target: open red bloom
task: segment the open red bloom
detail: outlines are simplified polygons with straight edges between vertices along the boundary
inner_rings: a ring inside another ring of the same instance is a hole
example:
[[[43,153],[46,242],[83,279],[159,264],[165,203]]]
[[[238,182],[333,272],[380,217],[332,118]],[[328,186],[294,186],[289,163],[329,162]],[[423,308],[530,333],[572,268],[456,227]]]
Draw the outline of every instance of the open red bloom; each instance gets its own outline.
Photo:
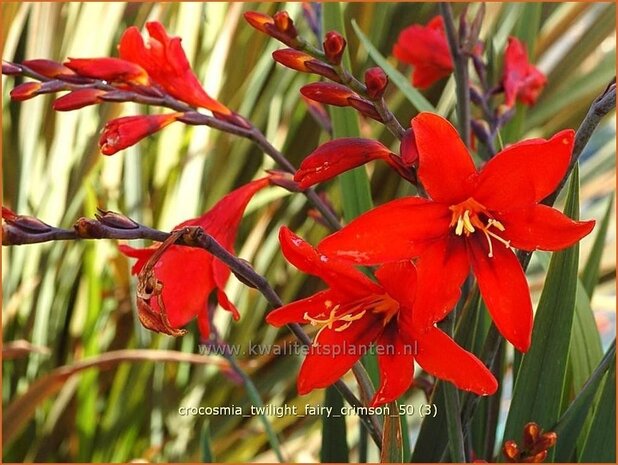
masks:
[[[183,113],[165,113],[167,114],[127,116],[114,119],[106,123],[99,140],[100,151],[105,155],[112,155],[119,151],[135,144],[144,138],[160,130],[175,121]]]
[[[401,32],[393,50],[393,55],[399,60],[414,66],[412,77],[412,83],[415,87],[422,88],[428,87],[436,81],[449,75],[453,70],[453,65],[444,28],[443,18],[439,15],[430,20],[426,26],[415,24],[408,27]]]
[[[119,45],[119,52],[122,59],[137,64],[146,70],[151,79],[159,85],[172,96],[191,105],[204,108],[225,115],[231,114],[230,110],[222,104],[209,96],[204,90],[191,68],[181,44],[181,39],[177,37],[169,37],[162,23],[156,22],[147,22],[146,27],[150,35],[148,46],[147,47],[137,27],[130,27],[124,32]]]
[[[538,203],[555,190],[567,171],[572,151],[574,134],[572,130],[561,131],[549,140],[533,139],[520,142],[504,149],[477,171],[465,146],[451,124],[440,116],[429,113],[421,113],[411,121],[419,157],[418,177],[432,200],[410,197],[392,201],[362,215],[338,232],[324,239],[318,249],[328,255],[348,259],[360,264],[376,264],[419,257],[418,268],[434,277],[435,284],[426,290],[428,300],[437,299],[445,289],[459,288],[467,276],[471,267],[489,311],[500,332],[520,351],[526,351],[530,343],[532,320],[532,307],[526,277],[512,248],[532,251],[537,249],[552,251],[567,248],[588,234],[594,228],[594,221],[575,222],[557,210]]]
[[[536,101],[547,81],[545,75],[538,70],[535,66],[529,63],[527,54],[524,45],[515,37],[509,37],[505,54],[504,71],[502,79],[505,95],[505,104],[509,107],[514,106],[516,99],[527,105],[533,105]]]
[[[431,285],[422,274],[417,277],[415,266],[408,260],[384,265],[376,271],[377,284],[347,262],[324,255],[283,226],[279,235],[283,253],[288,260],[302,271],[319,277],[330,287],[312,296],[278,308],[267,315],[267,323],[277,326],[293,323],[307,323],[320,328],[298,375],[298,392],[303,395],[316,388],[328,387],[344,375],[372,344],[376,345],[380,372],[380,385],[372,401],[374,406],[395,400],[407,390],[413,381],[414,361],[436,377],[450,381],[460,388],[482,395],[493,394],[497,388],[497,382],[491,373],[476,357],[459,346],[449,337],[433,325],[419,326],[417,315],[416,289]],[[445,299],[456,300],[458,295],[445,295]]]
[[[170,326],[174,328],[181,328],[197,316],[201,335],[207,339],[210,327],[207,311],[207,301],[212,291],[216,290],[219,305],[233,314],[234,320],[240,317],[237,309],[229,300],[224,291],[230,272],[226,265],[205,250],[175,245],[171,245],[154,266],[155,277],[163,284],[162,299]],[[175,230],[188,226],[200,226],[227,250],[233,253],[233,243],[246,206],[256,192],[269,184],[269,178],[267,177],[249,183],[233,191],[224,197],[208,211],[200,217],[183,222],[174,228]],[[131,270],[134,275],[138,274],[158,247],[158,245],[148,248],[136,249],[127,245],[119,245],[120,251],[127,256],[138,259]],[[161,312],[157,300],[152,300],[151,304],[155,311]]]

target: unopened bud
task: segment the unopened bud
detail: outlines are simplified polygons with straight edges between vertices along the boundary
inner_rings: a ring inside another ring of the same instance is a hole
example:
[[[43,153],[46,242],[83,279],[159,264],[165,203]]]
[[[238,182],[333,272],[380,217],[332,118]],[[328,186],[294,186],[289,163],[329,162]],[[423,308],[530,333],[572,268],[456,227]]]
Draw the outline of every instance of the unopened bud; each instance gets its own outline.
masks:
[[[522,463],[540,463],[544,462],[547,457],[548,453],[546,449],[534,455],[523,458],[521,460]]]
[[[382,119],[375,107],[372,103],[368,101],[358,97],[351,97],[347,99],[351,106],[364,115],[369,117],[377,121],[382,122]]]
[[[382,97],[385,91],[389,81],[388,77],[385,73],[383,69],[379,67],[374,67],[367,70],[364,77],[365,81],[365,85],[367,89],[367,94],[370,98],[374,100],[378,99]]]
[[[107,226],[111,227],[115,229],[135,229],[140,226],[133,220],[119,213],[98,209],[99,213],[96,213],[95,216],[99,222]]]
[[[419,156],[418,149],[416,144],[415,135],[411,127],[404,134],[400,144],[400,151],[401,159],[404,165],[410,167],[416,164],[418,160]]]
[[[345,50],[346,45],[346,41],[342,35],[335,31],[330,31],[325,35],[325,39],[323,43],[324,52],[330,64],[338,65],[341,63],[342,57]]]
[[[74,223],[73,227],[76,233],[79,237],[88,239],[89,238],[95,239],[108,237],[107,236],[104,226],[100,223],[98,221],[81,217]]]
[[[519,461],[519,448],[517,444],[513,440],[509,440],[504,443],[503,448],[503,453],[505,457],[508,461],[513,463]]]
[[[106,92],[98,97],[102,100],[110,102],[125,102],[129,101],[133,98],[134,94],[130,92],[121,90],[115,90],[113,91]]]
[[[273,15],[274,24],[279,31],[283,33],[287,36],[292,39],[296,38],[298,34],[293,22],[286,11],[279,11]]]
[[[22,64],[36,73],[49,78],[57,78],[76,75],[73,71],[61,63],[52,60],[44,59],[25,60]]]
[[[341,83],[341,80],[333,67],[321,61],[314,59],[306,62],[305,65],[310,71],[316,74],[323,76],[332,81],[336,82]]]
[[[318,102],[341,107],[350,106],[348,98],[353,96],[358,97],[357,95],[346,86],[336,83],[316,82],[303,86],[300,90],[302,95],[307,98]]]
[[[39,94],[40,89],[42,84],[38,82],[29,81],[21,84],[11,90],[10,95],[11,99],[15,101],[24,101],[34,97]]]
[[[21,215],[15,215],[11,217],[8,217],[3,214],[3,217],[7,223],[12,225],[20,229],[25,232],[36,234],[46,233],[52,230],[52,227],[37,218],[31,216]]]
[[[534,422],[529,422],[524,426],[523,435],[523,439],[525,448],[529,450],[536,444],[539,438],[540,434],[540,428],[538,424]]]

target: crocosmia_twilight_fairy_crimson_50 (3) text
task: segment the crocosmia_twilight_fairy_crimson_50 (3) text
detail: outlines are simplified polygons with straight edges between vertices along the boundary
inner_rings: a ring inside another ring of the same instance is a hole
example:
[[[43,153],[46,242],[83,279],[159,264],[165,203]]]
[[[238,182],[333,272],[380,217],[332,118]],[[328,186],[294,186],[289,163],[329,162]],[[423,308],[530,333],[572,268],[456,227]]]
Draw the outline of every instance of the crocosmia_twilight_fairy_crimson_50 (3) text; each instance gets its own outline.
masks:
[[[520,351],[526,352],[530,345],[533,315],[530,293],[524,271],[512,249],[557,251],[569,247],[592,231],[595,221],[574,221],[555,209],[540,203],[556,189],[567,172],[573,147],[574,130],[563,130],[549,139],[532,139],[519,142],[505,148],[478,170],[454,127],[446,119],[431,113],[421,113],[411,121],[418,156],[418,177],[430,198],[410,197],[395,200],[373,209],[357,218],[341,230],[325,238],[317,247],[323,254],[365,265],[376,265],[399,260],[420,257],[419,271],[434,276],[433,294],[436,300],[446,288],[460,288],[472,268],[487,307],[499,331]]]
[[[453,306],[459,296],[459,290],[451,290],[440,295],[444,302],[435,299],[431,302],[427,301],[426,290],[433,285],[433,276],[417,274],[415,266],[410,260],[388,263],[378,268],[375,273],[376,283],[348,262],[322,254],[287,228],[282,226],[279,235],[282,251],[287,260],[303,272],[317,276],[329,286],[326,290],[276,309],[267,315],[267,323],[277,326],[293,323],[308,323],[319,328],[298,377],[298,390],[301,395],[333,384],[357,362],[372,343],[376,346],[380,375],[380,384],[372,400],[372,405],[378,405],[395,400],[405,392],[412,382],[415,361],[428,372],[439,378],[453,382],[458,388],[482,395],[492,395],[497,390],[497,381],[479,359],[459,346],[448,336],[433,324],[442,316],[440,311],[434,313],[434,307],[440,309],[444,304]]]

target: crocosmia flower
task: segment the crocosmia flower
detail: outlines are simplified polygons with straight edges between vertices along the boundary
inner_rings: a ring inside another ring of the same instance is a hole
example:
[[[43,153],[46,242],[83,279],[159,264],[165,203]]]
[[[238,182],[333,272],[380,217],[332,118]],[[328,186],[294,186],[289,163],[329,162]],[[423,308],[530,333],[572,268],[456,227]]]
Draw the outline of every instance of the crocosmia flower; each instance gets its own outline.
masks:
[[[100,151],[105,155],[112,155],[119,151],[135,144],[141,140],[165,127],[175,121],[183,113],[167,113],[165,114],[128,116],[114,119],[106,123],[99,140]]]
[[[498,329],[520,352],[529,349],[532,324],[532,305],[525,275],[513,249],[555,251],[569,247],[591,232],[595,221],[574,221],[555,209],[539,203],[555,190],[567,172],[573,146],[574,134],[573,130],[564,130],[549,139],[531,139],[514,144],[501,151],[478,171],[454,127],[442,117],[429,113],[421,113],[411,121],[419,157],[418,177],[431,199],[411,197],[391,201],[362,215],[338,232],[324,239],[318,248],[324,254],[350,260],[358,264],[373,265],[420,256],[419,271],[434,277],[433,298],[438,299],[445,288],[459,288],[467,276],[471,266],[488,309]]]
[[[448,45],[442,16],[436,16],[429,21],[426,26],[415,24],[408,27],[401,32],[393,50],[393,55],[399,60],[413,66],[412,83],[415,87],[422,88],[429,87],[435,82],[449,75],[453,70],[453,64]]]
[[[201,336],[207,339],[210,329],[207,307],[208,298],[214,290],[221,307],[231,312],[235,320],[240,317],[238,311],[223,291],[231,271],[219,260],[204,250],[185,246],[171,245],[154,266],[155,278],[162,283],[161,300],[165,308],[159,308],[158,300],[151,300],[154,312],[164,312],[171,328],[181,328],[197,316]],[[173,229],[178,229],[189,226],[200,226],[230,252],[233,252],[233,243],[246,206],[255,193],[269,184],[269,178],[263,178],[249,183],[235,190],[224,197],[208,211],[200,217],[183,222]],[[159,246],[137,249],[122,244],[119,248],[124,255],[138,259],[132,269],[132,274],[138,274]]]
[[[508,107],[512,107],[515,103],[518,100],[527,105],[533,105],[536,101],[547,81],[545,75],[538,70],[535,66],[529,63],[527,54],[524,46],[516,37],[509,37],[504,60],[504,71],[502,79],[502,84],[505,94],[505,103]]]
[[[172,96],[191,105],[204,108],[223,115],[228,115],[232,112],[225,106],[208,95],[193,72],[181,44],[181,39],[177,37],[169,37],[162,23],[156,22],[147,22],[146,27],[150,35],[148,45],[146,45],[137,27],[130,27],[124,32],[119,45],[119,52],[122,59],[139,65],[147,72],[149,77]]]
[[[279,236],[284,257],[301,271],[320,277],[330,288],[314,295],[278,308],[267,315],[267,322],[275,326],[282,326],[289,323],[306,323],[319,328],[300,371],[297,385],[299,394],[305,394],[314,389],[330,386],[344,375],[367,350],[371,344],[375,344],[380,370],[380,384],[372,401],[373,406],[395,400],[406,391],[412,382],[415,361],[428,372],[437,377],[452,382],[461,389],[484,395],[493,394],[497,388],[497,382],[491,373],[475,356],[458,346],[451,338],[432,324],[420,326],[417,310],[423,315],[431,309],[417,307],[416,290],[434,284],[421,275],[417,276],[415,267],[410,260],[386,264],[377,269],[375,282],[347,262],[323,254],[286,228],[282,226]],[[445,293],[445,298],[450,299],[458,295]]]

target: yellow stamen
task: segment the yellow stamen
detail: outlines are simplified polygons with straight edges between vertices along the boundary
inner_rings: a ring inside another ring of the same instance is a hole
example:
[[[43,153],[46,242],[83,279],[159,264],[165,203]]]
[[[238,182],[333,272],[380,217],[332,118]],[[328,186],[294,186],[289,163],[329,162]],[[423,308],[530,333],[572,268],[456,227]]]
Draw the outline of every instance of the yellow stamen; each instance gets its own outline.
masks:
[[[466,230],[471,233],[475,232],[475,229],[472,224],[470,220],[470,212],[469,210],[465,210],[463,216],[463,222]]]

